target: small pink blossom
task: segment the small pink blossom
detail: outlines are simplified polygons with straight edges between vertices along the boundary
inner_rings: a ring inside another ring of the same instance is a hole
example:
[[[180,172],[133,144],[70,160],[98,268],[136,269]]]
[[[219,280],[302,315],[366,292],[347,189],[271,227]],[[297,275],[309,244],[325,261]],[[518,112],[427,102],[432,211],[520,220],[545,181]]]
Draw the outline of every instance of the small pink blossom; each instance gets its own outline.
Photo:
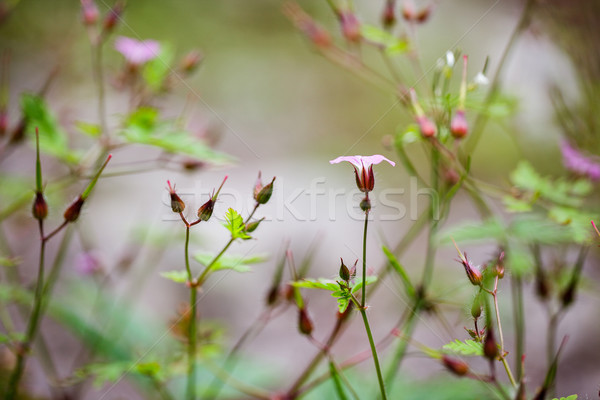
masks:
[[[596,181],[600,180],[600,163],[592,158],[583,154],[577,149],[573,147],[564,139],[561,143],[561,149],[564,166],[569,170],[579,175],[585,176],[592,180]]]
[[[115,42],[115,49],[122,54],[130,65],[135,66],[139,66],[159,56],[160,49],[160,44],[154,40],[149,40],[139,41],[130,37],[119,36]]]
[[[355,172],[356,182],[359,189],[363,192],[367,193],[373,190],[374,186],[374,180],[373,165],[381,163],[382,161],[386,161],[394,167],[395,163],[381,155],[363,156],[357,155],[355,156],[342,156],[330,161],[330,164],[336,164],[344,161],[349,162],[353,165]]]

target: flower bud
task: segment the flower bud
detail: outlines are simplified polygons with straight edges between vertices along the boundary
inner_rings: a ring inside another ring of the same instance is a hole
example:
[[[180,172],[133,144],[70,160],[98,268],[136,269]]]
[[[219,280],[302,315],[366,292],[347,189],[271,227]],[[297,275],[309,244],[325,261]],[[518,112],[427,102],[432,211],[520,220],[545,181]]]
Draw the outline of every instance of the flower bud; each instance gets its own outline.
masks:
[[[458,376],[462,376],[466,375],[469,371],[469,367],[466,363],[461,360],[456,359],[450,357],[446,355],[442,355],[442,361],[445,367],[450,371]]]
[[[497,262],[494,268],[494,274],[500,279],[504,278],[505,271],[504,262],[503,264],[504,257],[504,253],[505,252],[501,251],[498,256]]]
[[[180,213],[184,211],[185,207],[185,204],[181,198],[176,194],[174,184],[172,187],[170,181],[167,181],[169,194],[170,194],[171,205],[172,211],[176,213]]]
[[[417,117],[416,121],[419,126],[422,136],[426,138],[430,138],[436,136],[437,132],[437,128],[435,124],[428,118],[425,116],[420,116],[422,117]]]
[[[89,26],[94,25],[97,21],[99,17],[99,11],[96,4],[93,0],[81,0],[82,7],[81,12],[82,18],[84,25]]]
[[[261,180],[261,173],[259,172],[258,178],[254,188],[254,198],[258,204],[266,204],[270,199],[273,192],[273,184],[276,178],[274,176],[271,182],[263,187]]]
[[[332,41],[328,32],[320,26],[295,3],[289,2],[284,5],[283,10],[284,13],[305,36],[318,48],[327,48],[331,46]]]
[[[199,65],[203,58],[203,54],[196,50],[193,50],[184,56],[182,60],[181,65],[182,70],[186,72],[186,73],[190,73],[194,71]]]
[[[361,38],[360,24],[355,14],[347,10],[340,12],[339,17],[343,35],[348,41],[353,42],[359,42]]]
[[[298,321],[298,327],[300,332],[305,335],[310,335],[312,332],[313,328],[313,324],[306,310],[306,308],[301,308],[300,310],[299,308]]]
[[[454,138],[459,139],[465,137],[468,133],[468,124],[466,119],[464,110],[457,110],[454,116],[451,121],[450,130],[451,133]]]
[[[123,3],[119,1],[110,9],[105,17],[103,24],[103,29],[105,33],[109,33],[113,31],[115,26],[119,21],[123,11],[124,7]]]
[[[466,273],[469,280],[473,285],[477,286],[481,285],[483,278],[481,271],[476,267],[472,265],[467,258],[466,253],[465,253],[464,257],[457,261],[462,263]]]
[[[279,287],[278,285],[274,285],[269,291],[266,298],[266,304],[270,306],[274,304],[275,304],[279,297],[280,292]]]
[[[415,20],[419,23],[424,23],[428,20],[432,10],[432,6],[427,6],[418,11],[418,12],[415,16]]]
[[[411,1],[404,1],[402,8],[402,15],[405,21],[410,22],[415,20],[416,16],[414,6]]]
[[[63,215],[65,220],[68,222],[73,222],[77,220],[80,214],[84,201],[84,200],[80,195],[65,211]]]
[[[339,277],[344,281],[349,281],[350,279],[350,272],[347,266],[343,263],[343,259],[341,259],[341,265],[339,271]]]
[[[482,307],[481,302],[480,295],[477,295],[474,300],[471,307],[471,314],[474,319],[478,319],[481,315],[482,311]]]
[[[212,215],[214,208],[214,202],[212,198],[211,198],[199,208],[197,214],[199,219],[203,221],[208,221]]]
[[[546,275],[542,269],[539,266],[536,271],[535,282],[535,287],[536,293],[540,299],[544,300],[548,299],[550,293],[550,289]]]
[[[46,202],[45,198],[42,192],[36,192],[36,194],[32,209],[32,213],[34,218],[41,221],[47,217],[48,211],[48,206]]]
[[[577,280],[573,279],[572,279],[567,288],[562,292],[561,297],[562,306],[565,308],[571,305],[575,299],[577,284]]]
[[[498,355],[498,348],[494,337],[493,328],[489,326],[487,328],[487,333],[484,340],[483,347],[484,356],[490,360],[494,360]]]
[[[360,209],[366,213],[370,211],[371,209],[371,203],[369,198],[368,195],[360,202]]]
[[[261,219],[247,224],[246,227],[245,232],[250,233],[251,233],[257,229],[259,225],[265,218],[261,218]]]
[[[388,0],[384,8],[381,18],[383,26],[388,29],[392,28],[395,24],[396,23],[395,8],[395,0]]]

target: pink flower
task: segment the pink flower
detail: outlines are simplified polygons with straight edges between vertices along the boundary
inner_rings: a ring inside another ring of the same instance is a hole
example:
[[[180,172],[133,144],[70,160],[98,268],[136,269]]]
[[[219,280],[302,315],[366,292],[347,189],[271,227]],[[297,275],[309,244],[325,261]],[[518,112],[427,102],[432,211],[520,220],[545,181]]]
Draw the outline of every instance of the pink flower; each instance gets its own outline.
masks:
[[[374,186],[374,180],[373,165],[381,163],[382,161],[386,161],[394,167],[395,163],[381,155],[363,156],[357,155],[355,156],[342,156],[330,161],[330,164],[336,164],[344,161],[349,162],[353,165],[355,172],[356,182],[359,189],[363,192],[367,193],[373,190]]]
[[[138,41],[138,40],[132,38],[120,36],[115,40],[115,49],[122,54],[130,65],[135,66],[139,66],[157,57],[160,51],[160,45],[157,41],[151,40]]]
[[[590,179],[596,181],[600,180],[600,163],[592,158],[583,154],[577,149],[573,147],[564,139],[561,143],[561,150],[563,158],[563,165],[569,170],[579,175],[586,176]]]

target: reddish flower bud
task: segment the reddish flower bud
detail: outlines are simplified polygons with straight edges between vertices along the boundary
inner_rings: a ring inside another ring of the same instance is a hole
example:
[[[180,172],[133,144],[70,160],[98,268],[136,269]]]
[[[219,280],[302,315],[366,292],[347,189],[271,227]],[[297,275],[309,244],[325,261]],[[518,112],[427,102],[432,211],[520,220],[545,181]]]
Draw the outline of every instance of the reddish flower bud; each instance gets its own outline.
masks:
[[[253,196],[258,204],[266,204],[270,199],[273,192],[273,184],[276,178],[274,176],[270,183],[264,186],[262,185],[261,178],[261,173],[259,172],[258,178],[254,188]]]
[[[437,128],[436,126],[430,119],[423,115],[424,116],[417,117],[416,121],[419,126],[422,136],[426,138],[430,138],[436,136],[437,132]]]
[[[214,203],[215,203],[211,197],[210,199],[199,208],[197,214],[199,219],[203,221],[208,221],[212,215],[214,208]]]
[[[416,17],[414,6],[411,1],[404,1],[402,8],[402,15],[405,20],[409,22],[414,21]]]
[[[275,284],[269,291],[267,295],[266,300],[267,305],[271,306],[271,305],[275,304],[279,297],[280,293],[279,286]]]
[[[415,20],[419,23],[424,23],[428,20],[432,10],[432,6],[428,6],[423,8],[415,15]]]
[[[301,308],[300,310],[299,308],[298,321],[298,327],[300,332],[305,335],[310,335],[312,332],[313,328],[313,324],[306,310],[306,308]]]
[[[174,184],[172,187],[170,181],[167,181],[169,194],[170,194],[171,205],[172,211],[176,213],[180,213],[184,211],[185,207],[185,204],[181,198],[176,194]]]
[[[68,222],[73,222],[77,220],[80,214],[84,201],[84,200],[80,195],[65,211],[63,215],[65,220]]]
[[[561,301],[564,308],[568,307],[569,306],[574,302],[576,293],[577,285],[577,281],[576,279],[572,279],[566,289],[562,292],[561,297]]]
[[[97,21],[99,17],[99,11],[94,1],[92,0],[81,0],[82,9],[81,10],[82,20],[84,25],[89,26],[94,25]]]
[[[484,340],[483,347],[484,356],[490,360],[494,360],[498,355],[498,348],[494,337],[493,328],[489,326],[487,328],[487,333]]]
[[[203,54],[196,50],[193,50],[184,56],[182,60],[181,65],[182,70],[186,72],[186,73],[190,73],[194,71],[199,65],[203,58]]]
[[[110,9],[105,17],[103,24],[103,29],[105,33],[109,33],[113,31],[115,26],[119,21],[123,12],[124,6],[122,2],[118,2]]]
[[[46,202],[45,198],[42,192],[36,192],[36,194],[32,209],[32,214],[35,219],[42,220],[46,218],[48,213],[48,206]]]
[[[347,266],[343,263],[343,259],[341,259],[341,265],[339,271],[339,276],[342,280],[347,281],[351,280],[350,279],[350,271]]]
[[[504,253],[505,252],[501,251],[498,256],[497,262],[494,268],[494,274],[500,279],[504,278],[505,271],[504,262],[503,264],[504,258]]]
[[[381,18],[383,26],[388,29],[394,26],[396,22],[395,9],[395,0],[388,0],[384,8]]]
[[[457,110],[454,116],[451,121],[450,130],[453,137],[457,139],[460,139],[464,137],[468,134],[468,124],[466,119],[464,110]]]
[[[351,12],[346,10],[339,13],[339,17],[343,35],[348,41],[353,42],[359,42],[361,38],[360,23],[357,18],[355,14]]]
[[[320,26],[295,3],[285,3],[283,10],[284,14],[290,18],[296,27],[316,46],[320,48],[326,48],[331,46],[332,41],[329,33]]]
[[[450,371],[455,374],[459,376],[464,376],[469,372],[469,368],[468,364],[460,360],[450,357],[446,355],[442,355],[442,361],[445,367]]]
[[[473,285],[477,286],[481,285],[483,278],[481,271],[475,266],[471,265],[471,264],[467,258],[466,252],[465,255],[459,260],[463,266],[469,280]]]

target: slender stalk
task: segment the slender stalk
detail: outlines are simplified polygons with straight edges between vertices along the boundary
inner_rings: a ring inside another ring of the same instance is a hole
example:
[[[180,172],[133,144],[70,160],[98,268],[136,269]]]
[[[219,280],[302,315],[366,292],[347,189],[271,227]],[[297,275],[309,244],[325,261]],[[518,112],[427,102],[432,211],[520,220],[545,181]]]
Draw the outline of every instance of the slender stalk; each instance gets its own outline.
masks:
[[[376,370],[382,399],[387,400],[386,392],[382,373],[375,344],[373,338],[369,322],[366,313],[366,262],[367,252],[366,247],[368,227],[368,220],[369,212],[368,209],[365,213],[365,217],[363,237],[363,254],[362,293],[361,304],[357,305],[361,314],[367,334]]]
[[[17,397],[18,385],[23,373],[28,352],[34,339],[41,314],[44,289],[45,250],[46,244],[46,240],[44,236],[44,229],[43,222],[40,218],[38,222],[40,238],[40,250],[38,272],[33,309],[28,322],[25,338],[17,352],[17,359],[15,368],[9,379],[7,393],[5,399],[12,400]]]
[[[499,280],[499,276],[496,276],[494,286],[494,290],[490,293],[493,297],[494,301],[494,305],[496,317],[496,321],[498,328],[500,343],[500,359],[506,371],[509,380],[513,387],[517,388],[517,384],[510,368],[506,360],[505,355],[503,332],[499,310],[498,304],[497,293],[497,288]]]
[[[197,296],[197,289],[194,282],[189,261],[189,249],[190,227],[186,224],[185,251],[185,264],[188,277],[188,281],[190,288],[190,315],[188,329],[188,372],[186,390],[186,399],[190,400],[194,400],[196,397],[195,389],[196,385],[196,340],[197,332],[196,334]]]
[[[410,313],[406,322],[403,335],[407,339],[402,339],[397,348],[389,365],[385,379],[386,386],[391,390],[397,372],[404,358],[409,343],[409,339],[412,335],[417,324],[418,316],[420,312],[420,301],[415,306],[413,310],[406,310]]]
[[[106,111],[106,105],[104,83],[104,78],[102,58],[102,49],[103,39],[98,37],[98,40],[92,43],[92,66],[94,78],[97,87],[98,115],[104,146],[108,146],[108,133]]]
[[[522,278],[513,276],[511,279],[512,280],[513,308],[513,312],[515,323],[516,353],[515,362],[516,374],[520,381],[523,375],[522,364],[522,357],[525,351],[525,345],[524,341],[525,337],[525,321],[524,316],[523,293]]]

